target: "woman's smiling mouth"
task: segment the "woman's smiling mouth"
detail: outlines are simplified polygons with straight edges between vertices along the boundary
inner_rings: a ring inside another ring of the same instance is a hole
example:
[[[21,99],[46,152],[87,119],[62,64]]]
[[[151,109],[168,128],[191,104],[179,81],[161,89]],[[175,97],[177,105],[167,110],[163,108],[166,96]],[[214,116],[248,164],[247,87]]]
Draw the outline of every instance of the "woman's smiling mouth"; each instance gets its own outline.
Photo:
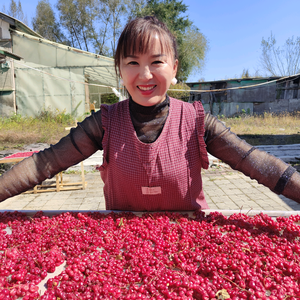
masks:
[[[156,87],[156,85],[153,85],[149,86],[137,86],[139,90],[140,89],[142,91],[149,91]]]

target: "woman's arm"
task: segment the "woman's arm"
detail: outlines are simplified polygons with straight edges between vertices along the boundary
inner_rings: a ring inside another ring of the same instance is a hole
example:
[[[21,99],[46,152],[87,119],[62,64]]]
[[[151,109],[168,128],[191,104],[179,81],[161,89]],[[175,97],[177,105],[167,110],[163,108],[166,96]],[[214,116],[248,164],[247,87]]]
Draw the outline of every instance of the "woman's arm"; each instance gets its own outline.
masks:
[[[278,158],[263,151],[258,150],[239,138],[233,133],[220,121],[215,117],[209,114],[206,114],[205,119],[205,140],[207,147],[207,151],[214,156],[225,162],[233,168],[240,171],[251,178],[268,187],[274,192],[278,194],[281,194],[300,203],[300,174],[293,168]]]
[[[99,149],[102,149],[101,140],[102,142],[103,131],[101,125],[101,113],[99,112],[87,118],[75,128],[71,129],[70,133],[56,144],[25,159],[14,166],[0,177],[0,201],[21,193],[33,187],[48,178],[52,178],[56,174],[76,164],[90,156]]]

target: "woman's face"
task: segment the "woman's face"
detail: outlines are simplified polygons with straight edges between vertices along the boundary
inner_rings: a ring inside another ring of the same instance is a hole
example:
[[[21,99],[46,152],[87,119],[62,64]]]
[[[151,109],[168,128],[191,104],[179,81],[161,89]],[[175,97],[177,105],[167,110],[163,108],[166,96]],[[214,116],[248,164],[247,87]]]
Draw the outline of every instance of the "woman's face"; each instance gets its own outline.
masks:
[[[167,91],[170,86],[172,78],[176,76],[178,61],[173,59],[171,54],[166,53],[162,53],[161,46],[158,38],[153,38],[153,42],[151,44],[151,48],[144,54],[136,54],[133,56],[129,56],[120,60],[120,74],[124,82],[124,85],[134,101],[143,106],[151,106],[164,101]]]

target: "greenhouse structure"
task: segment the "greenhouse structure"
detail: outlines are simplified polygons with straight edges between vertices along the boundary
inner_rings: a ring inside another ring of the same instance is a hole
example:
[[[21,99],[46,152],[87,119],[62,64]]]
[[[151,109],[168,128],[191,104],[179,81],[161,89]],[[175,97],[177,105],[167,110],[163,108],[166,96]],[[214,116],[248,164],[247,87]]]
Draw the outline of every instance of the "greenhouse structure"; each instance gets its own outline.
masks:
[[[0,12],[0,117],[10,116],[14,114],[19,114],[23,116],[35,116],[44,110],[69,113],[76,117],[81,116],[89,111],[90,103],[94,103],[98,109],[101,103],[101,94],[112,93],[113,89],[119,89],[119,82],[114,70],[114,59],[81,50],[47,40],[21,22]]]

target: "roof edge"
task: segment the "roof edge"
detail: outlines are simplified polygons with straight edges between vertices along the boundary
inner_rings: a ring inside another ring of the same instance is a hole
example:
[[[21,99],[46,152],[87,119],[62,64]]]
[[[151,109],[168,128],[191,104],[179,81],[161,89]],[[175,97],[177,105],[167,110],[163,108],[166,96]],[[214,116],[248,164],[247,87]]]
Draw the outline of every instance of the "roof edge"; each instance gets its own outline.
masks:
[[[17,19],[10,16],[2,12],[0,12],[0,19],[4,20],[5,21],[11,25],[23,32],[26,33],[30,34],[30,35],[42,38],[42,36],[33,30],[25,24]]]
[[[242,82],[240,81],[258,81],[262,80],[269,81],[276,80],[281,78],[283,77],[251,77],[249,78],[236,78],[232,79],[214,80],[208,81],[190,82],[186,82],[187,85],[206,84],[213,83],[229,82],[236,81]]]
[[[63,49],[76,52],[76,53],[80,53],[86,55],[105,60],[110,63],[114,63],[114,59],[109,57],[104,56],[93,53],[69,46],[54,42],[41,37],[32,36],[32,35],[21,32],[17,30],[12,30],[12,32],[16,33],[16,34],[25,36],[29,39],[44,43]]]

